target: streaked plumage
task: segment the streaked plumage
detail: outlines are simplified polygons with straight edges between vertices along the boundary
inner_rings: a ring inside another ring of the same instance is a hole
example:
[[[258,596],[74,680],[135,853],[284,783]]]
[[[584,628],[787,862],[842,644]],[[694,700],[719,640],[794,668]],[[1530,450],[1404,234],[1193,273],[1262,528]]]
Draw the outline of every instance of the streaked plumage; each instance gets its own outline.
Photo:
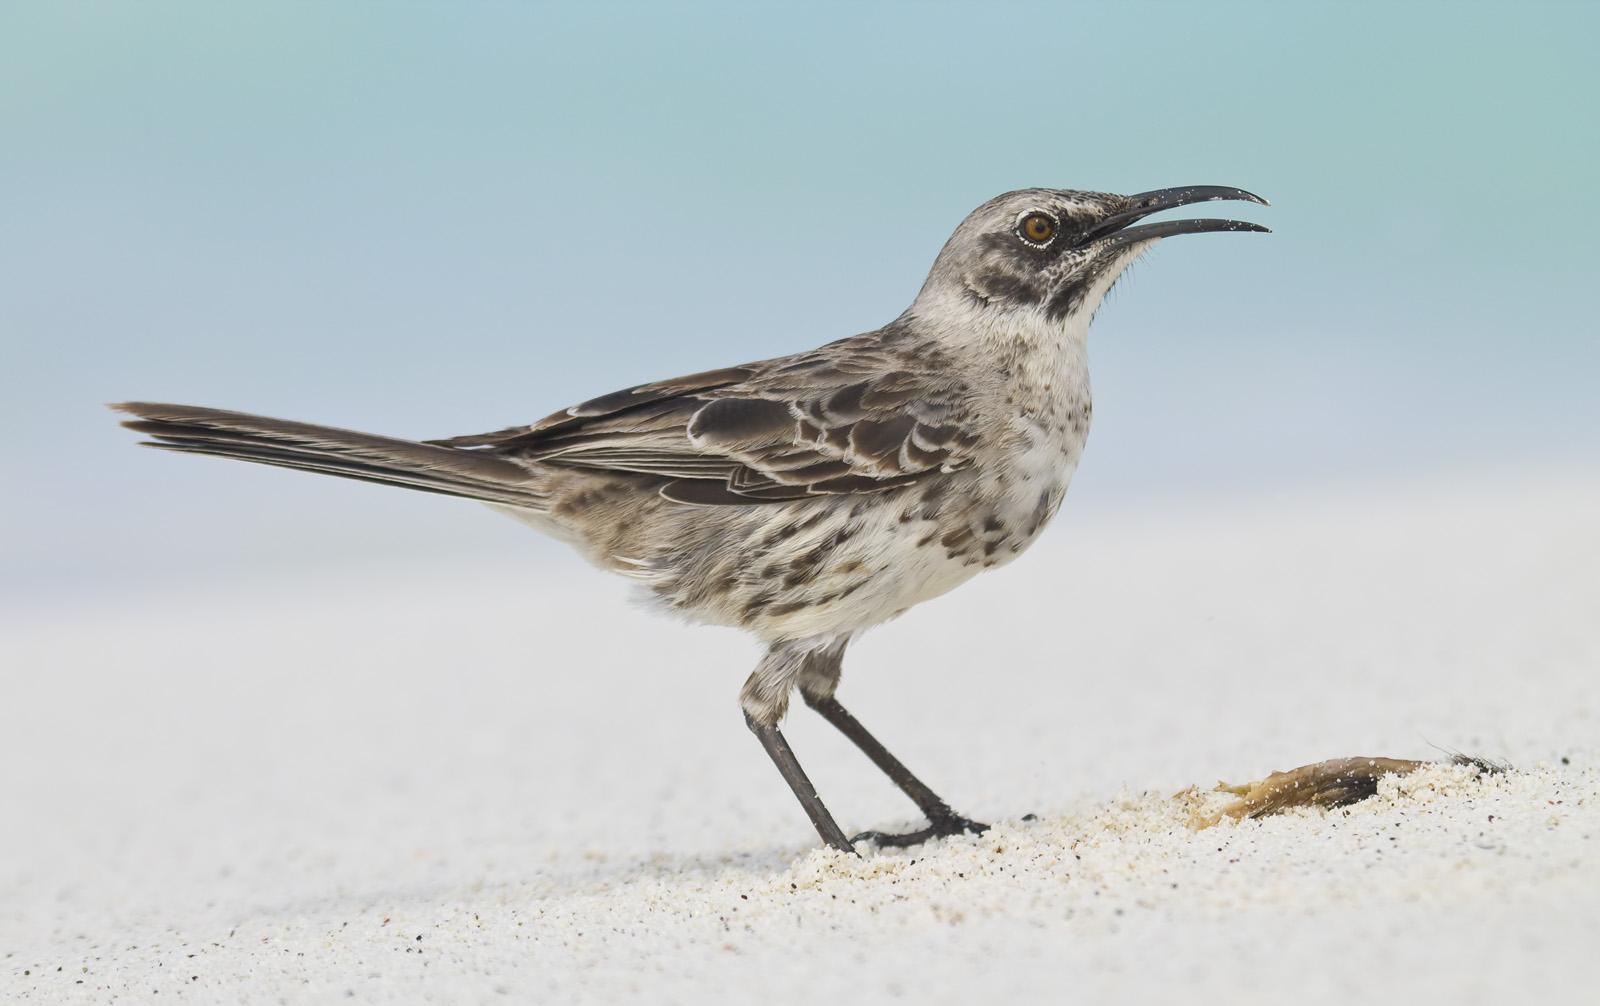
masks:
[[[126,424],[168,450],[216,455],[465,497],[487,503],[575,544],[592,562],[638,581],[665,605],[691,618],[745,628],[768,643],[769,651],[741,694],[743,709],[830,844],[842,844],[837,827],[795,781],[804,779],[776,728],[795,687],[862,745],[910,794],[916,782],[832,702],[843,651],[852,636],[1021,553],[1057,511],[1087,436],[1091,412],[1085,341],[1090,320],[1111,284],[1151,241],[1171,233],[1257,227],[1229,222],[1194,220],[1130,227],[1149,212],[1212,198],[1251,198],[1238,190],[1202,187],[1133,196],[1038,189],[1007,193],[974,211],[946,244],[915,302],[890,325],[806,352],[648,384],[593,398],[527,426],[419,443],[205,408],[143,403],[117,406],[140,417]],[[913,793],[938,829],[968,823]]]

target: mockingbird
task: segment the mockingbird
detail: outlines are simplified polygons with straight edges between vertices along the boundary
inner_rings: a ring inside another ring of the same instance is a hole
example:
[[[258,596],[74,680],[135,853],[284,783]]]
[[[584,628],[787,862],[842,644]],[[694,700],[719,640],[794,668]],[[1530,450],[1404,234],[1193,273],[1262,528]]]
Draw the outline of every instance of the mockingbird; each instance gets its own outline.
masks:
[[[852,740],[927,815],[928,827],[906,834],[861,833],[853,839],[898,846],[987,827],[960,815],[886,750],[835,698],[843,654],[852,637],[1019,555],[1056,513],[1084,446],[1091,417],[1086,332],[1104,296],[1131,262],[1160,238],[1189,233],[1267,230],[1253,223],[1214,218],[1139,222],[1162,210],[1212,200],[1266,201],[1231,186],[1186,186],[1131,195],[1035,188],[1001,194],[972,211],[946,243],[911,306],[885,326],[801,353],[632,387],[583,402],[523,427],[420,443],[203,407],[133,402],[113,406],[138,418],[123,423],[165,450],[213,455],[456,496],[486,503],[575,545],[591,562],[641,583],[661,605],[689,618],[746,629],[768,647],[739,694],[746,721],[829,847],[853,852],[852,843],[823,804],[778,727],[793,692]]]

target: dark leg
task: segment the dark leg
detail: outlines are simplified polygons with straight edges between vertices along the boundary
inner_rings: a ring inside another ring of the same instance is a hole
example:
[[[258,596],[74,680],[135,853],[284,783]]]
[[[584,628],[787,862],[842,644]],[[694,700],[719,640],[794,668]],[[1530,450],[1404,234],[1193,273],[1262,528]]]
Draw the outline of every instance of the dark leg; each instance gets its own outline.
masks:
[[[860,748],[879,769],[916,803],[929,820],[930,827],[914,832],[894,835],[870,830],[854,836],[853,841],[870,840],[881,846],[905,846],[918,844],[934,837],[966,833],[980,834],[988,829],[988,825],[968,819],[958,814],[868,732],[833,696],[819,697],[802,688],[801,694],[808,704]]]
[[[820,799],[815,789],[798,762],[789,744],[775,725],[764,725],[747,715],[746,722],[778,769],[803,807],[819,835],[828,846],[840,851],[855,853],[854,847]]]

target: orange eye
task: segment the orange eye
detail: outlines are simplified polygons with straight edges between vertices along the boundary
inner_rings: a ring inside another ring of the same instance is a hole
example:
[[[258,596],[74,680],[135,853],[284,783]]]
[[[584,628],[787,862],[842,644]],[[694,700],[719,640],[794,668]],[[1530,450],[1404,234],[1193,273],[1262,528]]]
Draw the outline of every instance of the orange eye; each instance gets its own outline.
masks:
[[[1018,232],[1027,241],[1033,244],[1042,245],[1047,244],[1056,234],[1057,224],[1055,220],[1047,214],[1039,212],[1029,214],[1021,220],[1018,226]]]

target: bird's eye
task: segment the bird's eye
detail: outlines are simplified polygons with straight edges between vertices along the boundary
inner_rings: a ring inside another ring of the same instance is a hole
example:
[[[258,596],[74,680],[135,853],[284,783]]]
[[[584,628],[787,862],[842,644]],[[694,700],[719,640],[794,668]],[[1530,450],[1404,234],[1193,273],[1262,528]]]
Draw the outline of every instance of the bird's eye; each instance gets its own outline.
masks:
[[[1030,244],[1041,246],[1048,244],[1056,235],[1057,223],[1055,219],[1046,213],[1034,212],[1026,215],[1018,223],[1018,234]]]

